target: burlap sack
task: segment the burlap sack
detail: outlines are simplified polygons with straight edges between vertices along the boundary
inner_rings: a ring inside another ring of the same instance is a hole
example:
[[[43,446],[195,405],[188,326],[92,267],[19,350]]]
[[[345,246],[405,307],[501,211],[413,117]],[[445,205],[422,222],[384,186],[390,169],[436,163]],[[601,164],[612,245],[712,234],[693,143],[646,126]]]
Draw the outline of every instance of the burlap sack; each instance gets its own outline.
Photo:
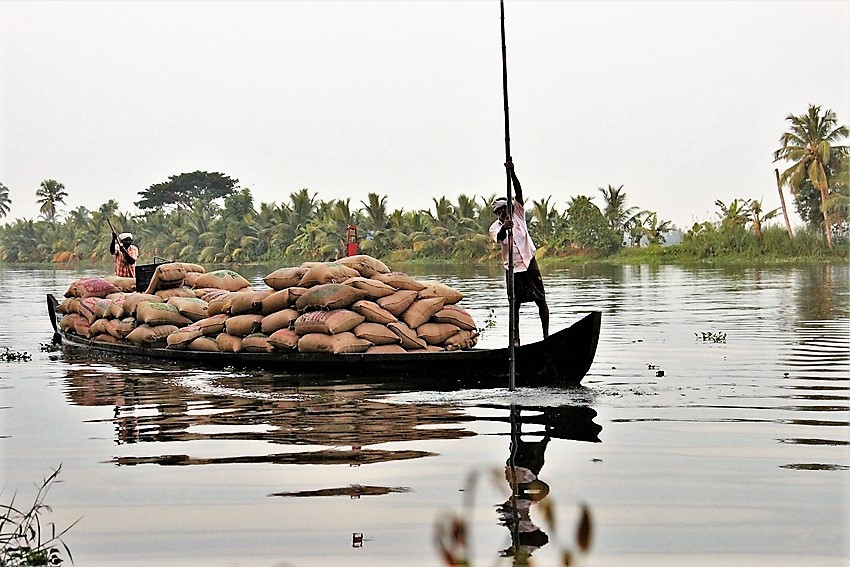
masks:
[[[230,297],[231,301],[230,311],[230,315],[253,314],[260,313],[262,308],[262,301],[274,291],[272,290],[265,290],[263,291],[233,292]]]
[[[96,309],[96,305],[100,298],[96,297],[87,297],[81,299],[78,304],[77,312],[87,320],[89,324],[93,322],[98,318],[95,311]]]
[[[136,291],[135,286],[135,278],[129,277],[124,277],[112,275],[104,277],[106,279],[122,291],[122,292],[129,293]]]
[[[291,350],[296,348],[301,337],[293,330],[289,328],[282,328],[269,335],[269,341],[276,349],[283,350]]]
[[[182,286],[186,271],[181,263],[177,262],[158,264],[144,293],[153,294],[159,290],[169,289]]]
[[[180,314],[177,307],[166,303],[145,301],[138,304],[136,311],[136,319],[141,323],[149,326],[166,325],[174,325],[178,327],[189,325],[192,321],[188,318]]]
[[[345,309],[336,309],[329,311],[313,311],[307,312],[301,315],[295,320],[294,327],[295,332],[300,335],[304,335],[310,333],[317,333],[336,334],[349,331],[364,321],[364,317],[356,312]]]
[[[231,316],[225,321],[224,325],[225,333],[240,337],[244,337],[260,331],[263,317],[261,314],[245,314],[241,315]]]
[[[391,313],[396,317],[400,317],[403,312],[415,301],[418,296],[417,292],[410,290],[400,290],[390,295],[377,300],[378,305]]]
[[[111,335],[119,339],[125,339],[137,326],[137,320],[133,317],[126,317],[120,320],[116,319],[107,320],[107,332]]]
[[[446,350],[452,351],[457,350],[463,350],[473,348],[477,344],[479,335],[478,331],[462,330],[457,333],[449,337],[443,344]]]
[[[125,342],[107,333],[102,333],[97,335],[93,335],[92,340],[98,342],[112,344],[120,344]]]
[[[65,299],[57,305],[56,309],[57,313],[65,314],[72,313],[77,313],[79,298],[75,297],[70,297]]]
[[[352,332],[359,338],[367,340],[374,345],[400,344],[401,340],[400,337],[386,326],[381,324],[369,322],[363,322],[355,327]]]
[[[225,314],[218,314],[199,320],[194,323],[190,326],[200,328],[205,336],[214,336],[220,333],[224,332],[224,325],[229,316]]]
[[[385,345],[377,345],[369,347],[365,352],[368,354],[403,354],[408,352],[404,348],[399,345],[395,344],[389,344]]]
[[[426,287],[419,291],[419,297],[425,299],[435,297],[442,297],[444,300],[444,305],[449,305],[459,303],[465,296],[459,291],[443,283],[434,281],[419,281]]]
[[[373,278],[389,285],[398,290],[410,290],[418,292],[426,287],[425,285],[419,282],[410,276],[402,272],[388,272],[390,273],[379,274],[375,274]]]
[[[440,345],[452,336],[461,331],[458,327],[454,325],[446,323],[425,323],[416,329],[417,336],[428,344],[433,345]]]
[[[223,269],[205,273],[196,279],[196,286],[201,287],[207,287],[223,289],[230,291],[237,291],[250,286],[250,282],[235,271]]]
[[[325,263],[311,263],[299,282],[298,286],[308,288],[318,285],[332,283],[340,283],[351,277],[356,277],[360,275],[358,271],[344,265],[333,262]]]
[[[334,335],[333,336],[333,350],[334,354],[361,353],[366,351],[370,347],[374,345],[367,340],[357,338],[352,332],[344,332]]]
[[[289,294],[289,301],[291,306],[294,306],[298,299],[308,291],[308,288],[297,286],[296,287],[288,288]]]
[[[359,339],[349,332],[333,335],[328,335],[321,333],[313,333],[307,334],[301,337],[298,342],[298,348],[299,352],[312,353],[328,353],[339,354],[365,352],[372,344],[368,341]]]
[[[124,295],[113,299],[111,303],[109,309],[110,315],[112,318],[121,319],[127,316],[128,314],[125,310],[125,301],[128,295],[124,294]]]
[[[464,309],[455,305],[447,305],[432,316],[432,321],[438,323],[449,323],[455,325],[461,329],[471,331],[477,328],[472,316]]]
[[[274,345],[270,342],[270,337],[262,333],[254,333],[243,338],[242,345],[242,350],[247,352],[262,353],[266,353],[273,352],[275,349]]]
[[[174,306],[180,314],[192,321],[198,321],[208,317],[208,303],[196,297],[176,297],[168,299],[167,303]]]
[[[356,302],[351,306],[351,310],[356,312],[364,316],[366,322],[372,322],[385,325],[389,323],[397,321],[396,316],[372,301],[365,300],[361,300]]]
[[[177,330],[167,336],[167,346],[170,348],[185,348],[197,338],[204,336],[202,329],[192,326],[188,326]]]
[[[153,326],[144,324],[137,327],[125,337],[126,339],[135,344],[141,346],[156,346],[161,344],[165,344],[168,335],[173,332],[177,331],[178,327],[170,324],[165,324]]]
[[[197,283],[198,278],[202,275],[202,272],[187,272],[185,278],[184,276],[183,285],[188,287],[195,288]]]
[[[62,317],[59,322],[59,329],[63,332],[75,332],[75,324],[77,319],[84,318],[78,313],[69,313]]]
[[[318,309],[344,309],[349,307],[358,300],[362,299],[366,296],[366,292],[343,284],[335,283],[330,283],[326,284],[320,284],[307,290],[295,303],[295,307],[300,311],[306,311]]]
[[[75,296],[80,298],[95,297],[103,298],[110,294],[120,292],[120,289],[107,279],[98,277],[86,277],[74,281],[65,293],[65,297]]]
[[[164,300],[160,297],[152,294],[136,293],[132,293],[125,298],[124,305],[124,313],[128,316],[135,316],[138,304],[144,301],[157,302],[163,302]]]
[[[365,291],[367,295],[365,298],[373,301],[379,298],[390,295],[397,290],[393,287],[377,280],[363,277],[356,277],[345,280],[343,284]]]
[[[391,323],[386,326],[395,333],[401,340],[400,345],[407,350],[412,350],[421,349],[426,347],[426,342],[418,336],[416,331],[412,329],[404,323],[400,321]]]
[[[215,288],[199,288],[195,287],[195,296],[202,299],[208,303],[217,298],[225,296],[231,293],[226,290]]]
[[[230,312],[232,297],[232,293],[228,292],[225,294],[221,294],[208,301],[207,315],[229,314]]]
[[[221,333],[216,336],[216,342],[221,352],[240,352],[242,345],[242,337],[231,335],[227,333]]]
[[[114,300],[107,298],[99,299],[94,303],[94,314],[97,319],[101,319],[109,317],[112,317],[111,310],[111,305],[113,304]]]
[[[363,254],[340,258],[337,263],[345,265],[358,271],[361,276],[369,278],[376,274],[383,273],[389,273],[390,269],[382,262],[371,256]]]
[[[261,303],[261,308],[260,312],[264,315],[268,315],[290,307],[290,296],[289,289],[282,289],[284,290],[275,291],[264,298]]]
[[[264,283],[274,290],[284,290],[288,288],[298,286],[303,276],[307,271],[307,267],[295,267],[281,268],[269,274],[263,278]]]
[[[155,295],[162,298],[166,302],[173,297],[196,298],[194,290],[186,286],[180,286],[175,288],[165,289],[161,289],[155,292]]]
[[[90,336],[96,336],[102,334],[108,334],[108,319],[98,319],[90,324]]]
[[[220,352],[220,349],[215,339],[205,336],[197,338],[188,345],[188,350],[207,352]]]
[[[261,324],[261,331],[266,334],[270,335],[278,330],[291,327],[301,314],[295,309],[288,308],[270,314],[263,317]]]
[[[410,328],[415,329],[421,325],[429,321],[429,319],[443,307],[444,301],[442,297],[421,299],[415,301],[402,313],[401,318]]]
[[[202,266],[198,264],[192,263],[183,262],[180,263],[186,272],[187,276],[191,273],[199,273],[201,274],[206,273],[206,269]]]

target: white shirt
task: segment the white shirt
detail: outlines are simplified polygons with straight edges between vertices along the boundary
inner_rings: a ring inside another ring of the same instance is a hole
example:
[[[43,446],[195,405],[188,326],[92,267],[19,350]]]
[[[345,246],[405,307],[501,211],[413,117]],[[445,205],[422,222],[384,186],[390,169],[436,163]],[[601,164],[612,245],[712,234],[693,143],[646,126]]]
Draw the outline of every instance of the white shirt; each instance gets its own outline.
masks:
[[[513,256],[514,272],[521,272],[526,271],[535,254],[536,248],[528,232],[524,206],[514,199],[512,216],[513,224]],[[497,236],[502,227],[502,222],[498,219],[491,224],[489,231],[492,239],[501,245],[501,252],[504,268],[508,270],[508,253],[507,236],[504,241],[499,241]]]

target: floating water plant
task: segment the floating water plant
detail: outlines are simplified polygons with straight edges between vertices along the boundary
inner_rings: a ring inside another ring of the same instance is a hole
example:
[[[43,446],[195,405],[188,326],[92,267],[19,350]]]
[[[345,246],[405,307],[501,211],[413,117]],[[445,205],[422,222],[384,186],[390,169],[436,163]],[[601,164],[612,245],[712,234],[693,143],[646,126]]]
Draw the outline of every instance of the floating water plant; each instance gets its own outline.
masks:
[[[0,348],[4,349],[0,354],[0,361],[7,362],[26,362],[31,360],[31,356],[29,353],[22,351],[13,351],[6,347],[0,347]]]
[[[726,343],[727,334],[724,332],[703,332],[699,333],[694,333],[697,339],[705,342],[722,343]]]

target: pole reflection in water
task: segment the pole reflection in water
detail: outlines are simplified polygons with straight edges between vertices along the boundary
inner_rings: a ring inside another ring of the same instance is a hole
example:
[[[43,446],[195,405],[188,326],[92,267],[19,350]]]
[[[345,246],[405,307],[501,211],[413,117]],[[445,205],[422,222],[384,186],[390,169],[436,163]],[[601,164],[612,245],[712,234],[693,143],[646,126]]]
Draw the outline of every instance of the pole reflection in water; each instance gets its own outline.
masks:
[[[550,542],[549,535],[535,523],[532,517],[532,509],[549,497],[550,486],[539,477],[545,461],[545,453],[551,438],[558,438],[600,443],[598,435],[602,428],[591,420],[597,415],[592,408],[584,406],[546,407],[522,407],[510,405],[510,452],[505,469],[505,476],[510,489],[510,497],[496,507],[500,525],[507,527],[510,533],[510,546],[499,553],[503,557],[512,557],[514,565],[526,565],[534,551]],[[542,425],[543,429],[523,433],[523,425]]]

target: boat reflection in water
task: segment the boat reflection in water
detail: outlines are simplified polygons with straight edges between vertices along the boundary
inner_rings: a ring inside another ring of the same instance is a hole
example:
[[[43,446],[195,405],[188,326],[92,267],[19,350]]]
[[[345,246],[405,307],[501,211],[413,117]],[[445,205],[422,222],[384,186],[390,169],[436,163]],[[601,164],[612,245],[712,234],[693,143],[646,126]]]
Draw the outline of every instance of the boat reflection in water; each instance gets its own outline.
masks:
[[[92,421],[113,423],[117,455],[109,461],[121,467],[142,465],[179,466],[220,464],[361,465],[437,456],[435,452],[412,448],[404,442],[460,439],[480,435],[471,426],[473,422],[492,421],[504,424],[501,435],[511,435],[505,473],[511,496],[497,505],[498,521],[511,532],[511,545],[500,553],[518,562],[549,541],[549,536],[531,520],[533,508],[550,494],[542,473],[546,449],[552,439],[599,442],[600,426],[593,422],[597,411],[577,400],[566,406],[513,406],[476,403],[474,407],[487,409],[486,416],[469,414],[472,408],[443,403],[382,401],[384,392],[371,385],[356,384],[298,387],[276,385],[274,374],[259,372],[236,374],[225,372],[198,372],[158,367],[101,365],[89,357],[75,362],[66,356],[71,364],[66,376],[66,394],[71,403],[82,406],[112,406],[112,411]],[[353,498],[410,492],[411,487],[350,484],[270,494],[275,497],[320,497],[339,496]],[[156,448],[182,448],[180,453],[159,452]],[[210,442],[217,442],[214,454],[210,457]]]

